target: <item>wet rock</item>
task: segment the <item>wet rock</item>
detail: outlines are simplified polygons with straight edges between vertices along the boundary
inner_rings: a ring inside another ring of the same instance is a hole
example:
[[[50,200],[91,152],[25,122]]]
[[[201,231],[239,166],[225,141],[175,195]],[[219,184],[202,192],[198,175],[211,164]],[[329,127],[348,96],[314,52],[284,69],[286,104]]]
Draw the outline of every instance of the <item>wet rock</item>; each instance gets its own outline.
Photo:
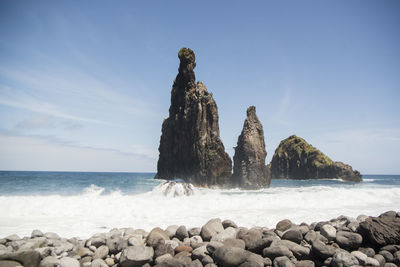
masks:
[[[272,179],[318,179],[322,178],[341,179],[348,181],[358,182],[362,180],[361,175],[358,171],[353,170],[352,167],[341,162],[335,162],[333,161],[317,149],[309,144],[303,139],[294,135],[292,135],[280,143],[273,156],[270,165]]]
[[[173,85],[171,95],[171,105],[169,111],[169,117],[165,119],[162,125],[162,134],[160,139],[159,154],[156,178],[169,180],[180,178],[190,183],[206,187],[227,184],[231,178],[232,162],[229,156],[225,151],[224,147],[219,135],[218,108],[212,96],[207,90],[204,84],[200,82],[196,83],[195,78],[194,69],[196,65],[194,52],[190,49],[186,48],[182,48],[178,54],[180,62],[178,73]]]
[[[122,267],[132,267],[141,266],[147,263],[148,263],[152,262],[154,254],[154,251],[152,247],[138,246],[134,246],[124,249],[122,252],[120,260],[120,263]]]
[[[233,174],[232,178],[235,185],[245,189],[255,189],[268,187],[270,183],[270,176],[267,168],[265,164],[265,160],[267,153],[265,148],[264,133],[262,125],[257,116],[255,107],[253,105],[247,109],[247,117],[245,120],[242,131],[238,139],[237,146],[235,147]]]
[[[336,237],[336,241],[338,245],[342,248],[349,250],[355,250],[359,248],[362,242],[362,237],[360,234],[344,231],[338,231]]]
[[[210,241],[212,237],[221,232],[224,230],[223,226],[220,219],[218,218],[214,219],[212,219],[207,222],[201,229],[201,237],[202,237],[204,241]]]

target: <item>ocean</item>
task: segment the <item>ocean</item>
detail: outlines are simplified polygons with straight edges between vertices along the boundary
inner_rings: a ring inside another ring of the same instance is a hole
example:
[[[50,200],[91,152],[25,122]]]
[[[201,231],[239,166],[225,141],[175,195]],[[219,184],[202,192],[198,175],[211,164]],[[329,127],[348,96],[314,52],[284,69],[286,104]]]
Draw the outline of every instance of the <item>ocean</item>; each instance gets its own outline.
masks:
[[[239,225],[247,227],[258,226],[274,227],[278,221],[286,218],[296,223],[327,220],[343,215],[355,217],[361,214],[376,216],[387,210],[400,210],[400,175],[364,175],[362,183],[349,183],[338,180],[272,180],[270,188],[250,191],[235,189],[229,190],[195,188],[191,196],[181,195],[165,194],[163,181],[153,179],[155,173],[109,173],[87,172],[42,172],[0,171],[0,238],[12,234],[17,234],[22,237],[30,235],[33,229],[39,229],[44,232],[55,232],[64,237],[74,237],[87,238],[95,233],[106,232],[113,228],[131,227],[149,230],[157,226],[164,228],[169,225],[185,225],[189,227],[200,227],[212,218],[231,219]]]

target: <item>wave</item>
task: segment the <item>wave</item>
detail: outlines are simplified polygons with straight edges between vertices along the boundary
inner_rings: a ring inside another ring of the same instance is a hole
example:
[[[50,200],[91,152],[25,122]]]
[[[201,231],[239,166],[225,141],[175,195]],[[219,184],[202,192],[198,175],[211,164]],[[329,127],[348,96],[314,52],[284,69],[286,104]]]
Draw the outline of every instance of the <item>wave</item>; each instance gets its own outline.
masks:
[[[134,195],[125,194],[120,191],[115,191],[105,194],[104,188],[92,184],[79,195],[62,196],[58,195],[20,196],[0,196],[0,237],[15,233],[21,236],[29,236],[33,229],[55,232],[66,237],[84,237],[116,227],[126,227],[141,228],[149,230],[156,226],[163,227],[175,224],[191,227],[200,226],[212,218],[231,219],[239,225],[247,227],[258,226],[274,227],[279,220],[287,218],[296,223],[326,220],[342,215],[355,217],[361,214],[376,215],[388,210],[399,210],[400,196],[400,188],[375,188],[315,186],[294,188],[279,187],[252,191],[196,188],[189,186],[192,190],[192,194],[184,194],[184,184],[174,184],[168,192],[168,184],[163,184],[155,187],[153,191]]]

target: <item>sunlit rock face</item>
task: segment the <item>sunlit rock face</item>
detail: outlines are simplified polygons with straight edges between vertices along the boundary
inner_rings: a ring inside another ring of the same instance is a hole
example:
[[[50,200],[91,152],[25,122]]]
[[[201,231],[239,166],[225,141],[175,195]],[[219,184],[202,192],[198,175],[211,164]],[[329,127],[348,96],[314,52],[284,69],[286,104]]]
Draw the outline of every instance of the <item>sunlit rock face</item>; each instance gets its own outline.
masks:
[[[275,152],[269,167],[270,167],[272,179],[336,179],[341,179],[345,181],[352,181],[357,182],[362,181],[362,176],[358,171],[353,170],[351,166],[340,162],[335,162],[320,151],[308,143],[303,139],[294,135],[292,135],[281,142]]]

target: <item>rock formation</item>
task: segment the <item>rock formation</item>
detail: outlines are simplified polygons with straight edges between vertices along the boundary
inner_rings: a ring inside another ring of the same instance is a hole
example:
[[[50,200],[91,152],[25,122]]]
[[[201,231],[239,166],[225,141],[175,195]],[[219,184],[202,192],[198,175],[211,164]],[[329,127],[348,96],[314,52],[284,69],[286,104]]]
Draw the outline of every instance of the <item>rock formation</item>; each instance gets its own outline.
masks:
[[[314,147],[309,144],[303,139],[294,135],[293,135],[282,141],[276,150],[269,166],[270,168],[272,179],[277,179],[281,178],[288,179],[319,179],[324,178],[341,179],[348,181],[358,182],[362,180],[361,174],[350,166],[341,162],[335,162]]]
[[[171,105],[169,111],[169,117],[165,119],[162,125],[162,132],[159,149],[159,157],[156,178],[169,180],[179,178],[196,185],[207,186],[222,185],[228,183],[231,177],[232,162],[229,156],[225,151],[223,144],[220,139],[219,132],[218,111],[217,106],[212,96],[202,82],[195,82],[195,78],[194,69],[196,65],[194,52],[190,49],[186,48],[182,48],[178,54],[180,60],[179,71],[172,88],[171,97]]]
[[[263,127],[256,114],[256,110],[254,106],[252,106],[247,109],[247,117],[244,122],[243,129],[238,139],[237,145],[233,159],[234,163],[233,172],[233,182],[238,186],[245,189],[255,189],[269,186],[270,182],[270,178],[267,172],[267,169],[265,165],[265,160],[267,153],[265,147]]]

